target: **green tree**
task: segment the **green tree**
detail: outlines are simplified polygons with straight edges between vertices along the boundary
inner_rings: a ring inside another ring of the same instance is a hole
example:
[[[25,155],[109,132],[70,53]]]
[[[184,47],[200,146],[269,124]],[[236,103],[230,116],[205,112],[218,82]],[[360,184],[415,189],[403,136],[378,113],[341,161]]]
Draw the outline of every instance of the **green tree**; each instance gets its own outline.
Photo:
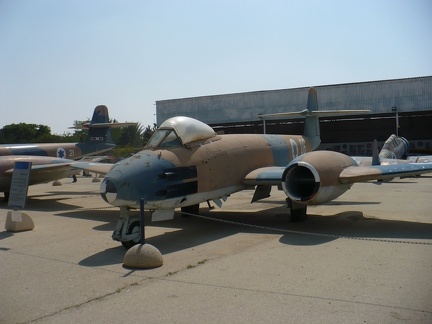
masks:
[[[113,143],[114,143],[117,145],[119,145],[120,138],[122,133],[123,127],[121,128],[111,128],[111,135]],[[110,119],[109,122],[112,123],[116,123],[119,122],[115,119]]]
[[[59,143],[63,142],[63,137],[60,135],[53,134],[49,133],[50,134],[45,134],[40,136],[36,139],[35,143]]]
[[[143,126],[139,122],[133,126],[125,127],[121,128],[121,134],[119,138],[115,143],[117,146],[113,150],[112,156],[116,159],[123,159],[129,157],[138,152],[142,149],[142,148],[148,141],[154,132],[156,128],[156,123],[152,126],[148,125],[144,130]]]
[[[51,131],[50,127],[49,127],[45,125],[37,125],[35,128],[36,133],[36,137],[35,141],[39,142],[39,138],[46,136],[51,135]],[[31,124],[29,125],[33,125],[35,124]]]
[[[129,146],[139,148],[137,147],[142,147],[143,139],[143,133],[144,131],[142,126],[140,123],[134,124],[136,125],[121,128],[121,133],[119,138],[117,144],[121,146]]]
[[[154,123],[153,126],[148,125],[144,131],[143,134],[143,146],[145,146],[153,134],[157,127],[156,123],[155,125]]]
[[[4,126],[0,131],[0,142],[5,144],[24,143],[37,143],[39,138],[43,138],[46,136],[51,134],[51,130],[48,126],[42,125],[32,124],[20,123],[18,124],[12,124]]]
[[[127,147],[116,146],[116,147],[112,149],[112,156],[114,159],[115,160],[120,160],[131,156],[139,151],[139,149],[132,147],[129,146]]]
[[[80,142],[84,142],[86,138],[88,130],[87,129],[81,127],[85,124],[90,123],[90,119],[88,119],[84,121],[75,120],[72,128],[75,129],[73,133],[74,134],[67,136],[71,139],[75,139],[72,141]]]

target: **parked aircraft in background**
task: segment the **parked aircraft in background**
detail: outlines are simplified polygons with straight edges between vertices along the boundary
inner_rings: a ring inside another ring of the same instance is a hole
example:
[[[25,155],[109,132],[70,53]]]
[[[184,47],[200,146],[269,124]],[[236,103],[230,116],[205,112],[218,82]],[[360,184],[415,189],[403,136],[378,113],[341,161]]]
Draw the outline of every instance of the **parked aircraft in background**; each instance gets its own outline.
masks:
[[[163,122],[142,151],[114,165],[87,165],[88,169],[106,174],[100,188],[102,198],[111,205],[120,207],[120,218],[113,234],[113,239],[120,241],[126,248],[140,242],[139,218],[130,218],[128,208],[138,208],[140,199],[144,200],[146,209],[151,210],[153,221],[173,218],[175,208],[181,208],[183,212],[199,213],[199,203],[212,201],[220,207],[230,194],[255,187],[252,202],[269,197],[272,186],[282,188],[286,194],[291,220],[300,220],[305,218],[308,205],[324,204],[336,198],[349,189],[356,182],[378,179],[387,179],[432,171],[432,164],[408,164],[359,166],[354,159],[346,155],[331,151],[313,151],[320,143],[319,116],[342,114],[349,115],[362,111],[318,111],[317,96],[315,89],[311,87],[308,98],[307,109],[299,113],[305,117],[304,135],[237,134],[217,135],[211,127],[197,120],[187,117],[174,117]],[[264,115],[265,118],[291,116],[296,113]]]
[[[45,156],[70,159],[75,160],[87,155],[91,155],[100,154],[113,148],[115,145],[112,141],[110,128],[115,127],[121,127],[135,125],[135,123],[109,123],[109,116],[107,106],[101,105],[95,108],[92,118],[90,123],[79,126],[69,127],[72,129],[88,129],[88,134],[84,142],[72,143],[40,143],[18,144],[0,144],[0,156],[26,155],[27,156]]]
[[[381,158],[402,159],[406,158],[409,151],[410,147],[408,140],[403,137],[399,137],[393,134],[384,142],[384,143],[379,154],[380,159]]]
[[[8,200],[11,181],[15,162],[19,161],[32,163],[29,185],[48,182],[68,177],[79,173],[79,170],[71,168],[71,164],[77,164],[74,160],[89,156],[103,153],[115,147],[111,137],[111,128],[135,125],[137,123],[109,123],[109,116],[107,106],[100,105],[95,108],[91,122],[80,126],[70,128],[85,129],[89,129],[88,134],[85,142],[73,143],[52,143],[30,144],[6,144],[0,145],[0,192],[4,192],[5,200]]]
[[[403,137],[399,137],[393,134],[385,141],[379,153],[378,152],[377,141],[375,140],[373,144],[373,154],[372,158],[370,157],[358,156],[354,156],[353,159],[357,162],[359,166],[384,165],[406,164],[415,163],[432,163],[432,156],[408,156],[410,147],[408,140]]]
[[[384,143],[379,153],[378,148],[377,142],[378,141],[374,140],[372,149],[373,155],[372,157],[358,156],[351,157],[357,162],[359,166],[383,165],[390,164],[396,164],[411,163],[406,159],[410,146],[408,140],[403,137],[397,137],[396,135],[392,134]]]

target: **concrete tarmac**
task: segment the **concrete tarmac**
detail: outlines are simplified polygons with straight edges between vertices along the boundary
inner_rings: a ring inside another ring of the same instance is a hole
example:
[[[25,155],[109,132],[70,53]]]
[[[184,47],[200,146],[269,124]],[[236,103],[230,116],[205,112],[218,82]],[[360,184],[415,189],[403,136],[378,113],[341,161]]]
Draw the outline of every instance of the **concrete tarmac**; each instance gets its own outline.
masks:
[[[432,176],[399,180],[381,185],[370,183],[355,184],[352,189],[338,199],[324,206],[308,207],[308,221],[290,224],[286,219],[285,194],[274,189],[270,198],[259,203],[249,204],[254,191],[246,191],[232,195],[222,207],[209,211],[206,204],[201,205],[201,214],[217,220],[176,215],[174,220],[155,223],[146,220],[146,242],[158,248],[164,256],[164,266],[148,270],[131,270],[122,266],[126,250],[111,238],[118,212],[99,197],[99,183],[93,183],[91,178],[79,178],[77,184],[65,178],[61,187],[44,184],[30,187],[25,212],[32,217],[36,227],[31,231],[14,233],[3,230],[8,209],[4,202],[0,208],[0,323],[270,323],[432,323]]]

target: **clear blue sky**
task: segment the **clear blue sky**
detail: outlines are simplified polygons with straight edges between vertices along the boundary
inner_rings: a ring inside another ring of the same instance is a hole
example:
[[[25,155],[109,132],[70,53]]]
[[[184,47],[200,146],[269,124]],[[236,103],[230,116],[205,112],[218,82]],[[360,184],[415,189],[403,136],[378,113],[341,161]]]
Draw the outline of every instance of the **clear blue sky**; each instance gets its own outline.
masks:
[[[402,0],[281,1],[169,0],[165,1],[127,0],[0,0],[0,126],[22,122],[48,125],[55,134],[63,134],[74,120],[84,120],[91,117],[94,107],[100,104],[108,105],[111,119],[138,122],[145,126],[155,122],[155,101],[159,100],[250,91],[292,88],[339,83],[346,83],[432,75],[432,0]]]

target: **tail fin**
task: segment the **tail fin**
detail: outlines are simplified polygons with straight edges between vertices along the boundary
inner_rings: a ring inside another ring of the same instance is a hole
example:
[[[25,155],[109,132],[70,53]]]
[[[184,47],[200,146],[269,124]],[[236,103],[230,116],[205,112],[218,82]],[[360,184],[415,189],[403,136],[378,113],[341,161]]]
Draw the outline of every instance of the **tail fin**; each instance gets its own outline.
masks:
[[[109,117],[108,108],[104,105],[98,105],[94,110],[94,111],[90,124],[94,124],[109,123]]]
[[[310,87],[308,94],[307,109],[299,112],[276,113],[274,114],[260,114],[259,117],[264,120],[266,119],[283,118],[288,118],[296,116],[304,116],[305,118],[304,131],[303,135],[308,138],[308,139],[311,144],[311,148],[312,150],[316,149],[319,145],[321,141],[320,136],[319,117],[329,116],[344,115],[349,115],[363,113],[367,113],[371,110],[327,110],[319,111],[318,108],[317,93],[314,87]]]
[[[310,87],[308,93],[307,110],[310,111],[318,111],[317,90],[313,87]]]
[[[109,117],[108,108],[104,105],[100,105],[95,108],[90,124],[88,124],[88,135],[86,139],[86,143],[103,142],[112,143],[112,138],[111,131],[110,127],[105,125],[109,124]]]
[[[85,142],[90,144],[107,143],[113,143],[111,133],[111,128],[125,127],[130,126],[136,125],[136,123],[110,123],[109,118],[108,108],[104,105],[98,105],[95,109],[90,123],[85,123],[79,126],[69,127],[75,129],[89,129],[88,134]]]
[[[321,142],[320,133],[319,116],[315,116],[306,114],[305,118],[304,131],[303,135],[308,138],[311,144],[313,150],[317,148]],[[317,112],[318,110],[317,92],[314,87],[309,88],[307,106],[307,112]]]
[[[377,140],[375,139],[373,143],[372,154],[373,152],[372,159],[372,166],[380,165],[381,161],[380,157],[378,153],[378,151]]]
[[[288,118],[298,116],[304,116],[305,118],[304,130],[303,135],[308,138],[308,139],[311,144],[311,148],[312,150],[316,149],[319,145],[321,141],[320,136],[319,117],[317,95],[315,88],[311,87],[308,92],[307,108],[300,112],[275,113],[273,114],[260,114],[259,118],[263,119],[264,123],[266,119],[283,118]]]

